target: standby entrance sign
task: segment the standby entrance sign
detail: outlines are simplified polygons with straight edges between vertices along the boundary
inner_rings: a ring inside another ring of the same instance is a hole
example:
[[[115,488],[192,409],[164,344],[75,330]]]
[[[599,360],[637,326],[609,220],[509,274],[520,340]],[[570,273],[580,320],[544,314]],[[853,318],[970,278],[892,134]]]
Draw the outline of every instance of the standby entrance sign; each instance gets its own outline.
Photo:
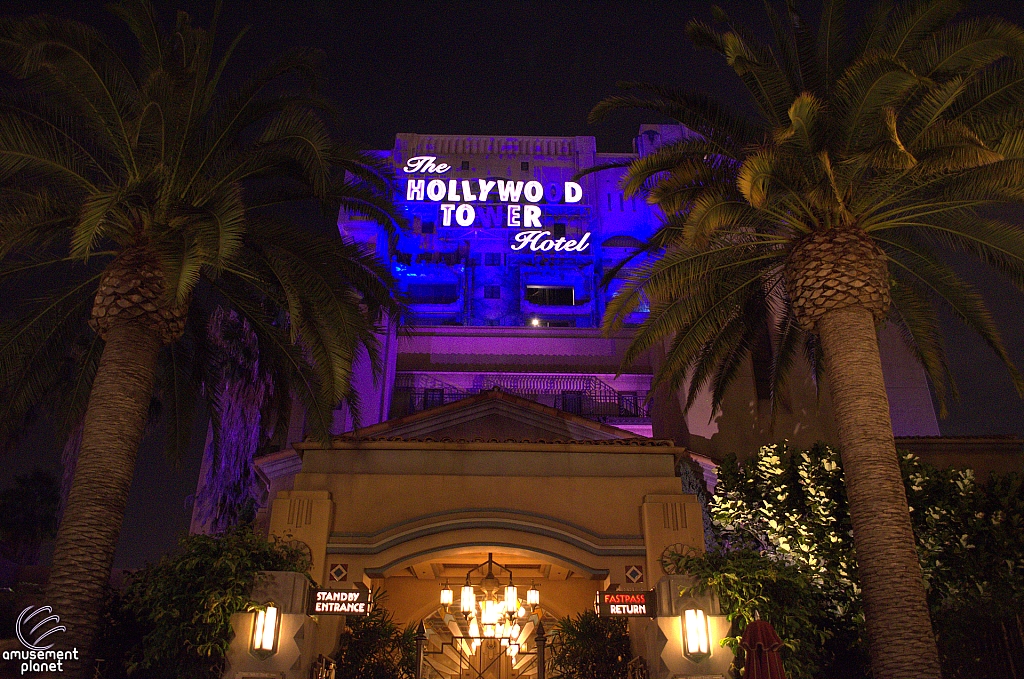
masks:
[[[308,610],[308,615],[368,615],[372,609],[372,593],[367,589],[311,589]]]
[[[555,204],[576,204],[582,200],[583,193],[580,184],[570,181],[545,186],[539,181],[518,181],[498,179],[472,179],[408,178],[406,182],[406,200],[438,203],[441,226],[450,227],[454,223],[461,227],[471,227],[477,220],[476,204],[500,203],[504,205],[504,224],[510,228],[542,229],[540,203]],[[589,246],[589,233],[584,233],[580,239],[553,238],[550,231],[523,231],[516,235],[512,250],[571,252],[584,252]],[[437,163],[436,156],[417,156],[409,159],[402,170],[408,174],[444,175],[452,168],[447,163]]]

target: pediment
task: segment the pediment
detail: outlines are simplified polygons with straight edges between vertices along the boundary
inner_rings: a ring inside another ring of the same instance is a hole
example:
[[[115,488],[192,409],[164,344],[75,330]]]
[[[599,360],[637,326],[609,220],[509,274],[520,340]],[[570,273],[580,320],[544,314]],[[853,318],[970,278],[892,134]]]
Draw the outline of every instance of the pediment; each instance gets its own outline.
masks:
[[[603,424],[494,389],[452,403],[350,432],[344,437],[363,439],[435,439],[502,441],[602,441],[635,438],[642,438],[631,432]]]

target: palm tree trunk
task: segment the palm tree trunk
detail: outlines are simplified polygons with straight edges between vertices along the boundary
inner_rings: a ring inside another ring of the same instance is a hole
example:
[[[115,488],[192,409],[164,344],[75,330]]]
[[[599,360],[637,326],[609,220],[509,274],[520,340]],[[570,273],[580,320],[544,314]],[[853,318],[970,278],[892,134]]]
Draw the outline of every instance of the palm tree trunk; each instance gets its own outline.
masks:
[[[47,601],[67,629],[55,647],[77,648],[80,661],[65,663],[67,677],[92,677],[93,653],[102,606],[135,467],[136,455],[146,424],[161,340],[156,332],[135,322],[123,322],[110,327],[88,403],[77,464],[67,503],[57,537],[47,592]]]
[[[874,319],[870,311],[859,305],[826,312],[817,325],[838,431],[866,619],[873,679],[939,679],[941,675],[935,638],[930,619],[925,590],[891,426],[889,406],[882,373]]]

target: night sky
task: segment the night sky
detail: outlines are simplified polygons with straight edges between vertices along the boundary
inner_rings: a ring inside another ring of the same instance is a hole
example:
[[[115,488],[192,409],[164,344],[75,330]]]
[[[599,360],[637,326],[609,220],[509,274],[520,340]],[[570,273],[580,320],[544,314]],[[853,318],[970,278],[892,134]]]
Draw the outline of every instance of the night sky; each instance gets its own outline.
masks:
[[[249,71],[290,46],[316,47],[326,54],[323,92],[340,109],[345,133],[366,148],[391,149],[396,133],[531,135],[594,135],[600,152],[630,151],[639,122],[663,122],[650,115],[628,113],[596,127],[586,123],[587,111],[603,97],[616,92],[617,81],[634,80],[710,91],[736,107],[745,105],[734,74],[717,55],[692,49],[682,30],[692,16],[710,20],[709,1],[534,2],[513,1],[439,2],[254,0],[226,2],[220,35],[225,42],[246,23],[253,25],[228,80],[238,83]],[[149,439],[142,449],[116,562],[119,567],[137,566],[166,552],[189,523],[184,499],[195,489],[199,452],[173,466],[161,457],[158,440]],[[939,426],[946,435],[1024,434],[1024,406],[992,351],[955,321],[946,319],[947,344],[962,399]],[[1024,316],[1020,296],[994,275],[971,270],[972,278],[988,297],[1016,363],[1024,366]],[[47,12],[86,21],[130,44],[126,30],[96,2],[28,2],[4,2],[3,14]],[[58,471],[59,452],[44,427],[30,435],[5,466],[4,486],[13,475],[40,466]],[[1024,2],[974,2],[975,13],[993,13],[1024,24]],[[171,21],[174,7],[184,7],[201,26],[208,23],[212,2],[157,2],[163,17]],[[764,25],[760,0],[720,2],[735,17],[751,16],[752,26]],[[865,3],[851,2],[851,15],[861,15]]]

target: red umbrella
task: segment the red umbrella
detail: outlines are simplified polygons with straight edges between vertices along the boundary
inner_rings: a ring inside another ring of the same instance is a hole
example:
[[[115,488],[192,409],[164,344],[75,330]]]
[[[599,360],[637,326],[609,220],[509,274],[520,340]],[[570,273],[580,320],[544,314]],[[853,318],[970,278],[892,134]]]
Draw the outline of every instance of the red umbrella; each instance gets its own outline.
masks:
[[[754,620],[746,627],[740,645],[746,652],[744,679],[786,679],[779,650],[783,643],[773,628],[766,620]]]

